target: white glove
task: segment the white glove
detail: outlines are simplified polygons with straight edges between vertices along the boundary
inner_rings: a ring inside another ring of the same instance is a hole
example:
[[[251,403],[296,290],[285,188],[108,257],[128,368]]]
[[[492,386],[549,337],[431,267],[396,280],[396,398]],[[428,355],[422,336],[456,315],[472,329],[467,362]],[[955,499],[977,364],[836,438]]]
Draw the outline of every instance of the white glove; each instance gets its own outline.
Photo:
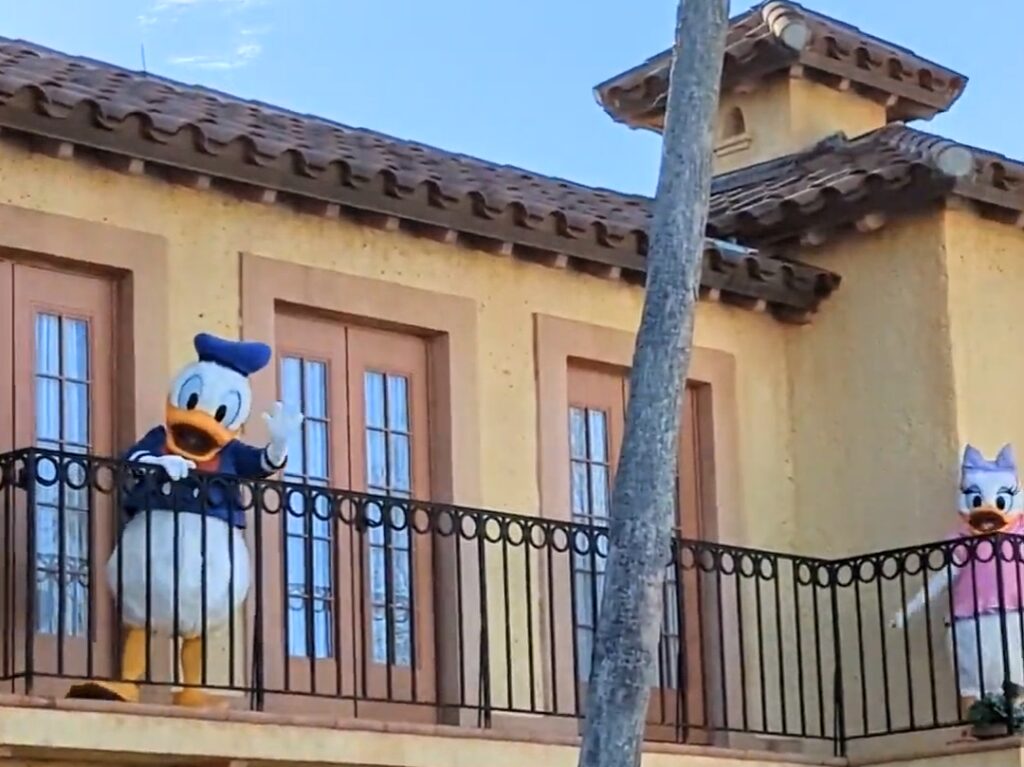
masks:
[[[905,625],[905,618],[902,610],[892,618],[889,624],[890,628],[899,629],[903,629]]]
[[[196,464],[192,461],[176,455],[165,455],[161,456],[153,455],[143,455],[138,460],[139,463],[161,466],[168,476],[173,482],[182,479],[188,475],[189,471],[195,468]]]
[[[275,466],[282,466],[286,461],[288,444],[298,432],[304,419],[301,413],[286,413],[282,403],[278,400],[268,413],[263,413],[263,418],[270,436],[270,441],[266,448],[268,460]]]

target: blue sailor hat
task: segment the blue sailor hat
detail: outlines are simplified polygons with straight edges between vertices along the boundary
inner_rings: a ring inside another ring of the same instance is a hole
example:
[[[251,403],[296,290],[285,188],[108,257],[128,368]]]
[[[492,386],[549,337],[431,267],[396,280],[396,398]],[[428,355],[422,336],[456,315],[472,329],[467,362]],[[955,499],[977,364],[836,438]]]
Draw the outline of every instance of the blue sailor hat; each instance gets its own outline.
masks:
[[[230,369],[246,377],[258,371],[267,365],[271,358],[271,348],[262,342],[241,342],[224,339],[205,333],[199,333],[194,340],[194,346],[200,361],[211,362]]]

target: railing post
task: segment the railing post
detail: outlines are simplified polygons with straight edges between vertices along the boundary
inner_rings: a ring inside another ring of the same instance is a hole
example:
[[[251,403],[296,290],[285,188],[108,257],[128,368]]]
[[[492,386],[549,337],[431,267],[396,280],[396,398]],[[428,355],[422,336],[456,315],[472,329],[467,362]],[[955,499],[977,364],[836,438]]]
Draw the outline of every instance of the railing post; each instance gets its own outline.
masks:
[[[486,539],[483,523],[479,519],[476,529],[477,538],[480,615],[481,622],[479,662],[480,672],[480,717],[481,727],[490,728],[492,715],[491,708],[491,672],[489,654],[489,616],[487,606],[488,601]]]
[[[838,606],[838,571],[840,566],[839,562],[832,562],[828,565],[832,623],[834,666],[833,698],[834,712],[834,731],[833,738],[835,757],[845,757],[847,748],[846,735],[845,708],[845,695],[843,675],[842,658],[841,625]]]
[[[264,596],[264,556],[262,519],[263,515],[263,495],[267,486],[262,482],[255,482],[252,487],[253,523],[254,527],[253,546],[255,578],[254,587],[254,596],[251,678],[252,687],[250,705],[254,710],[261,711],[265,708],[264,669],[265,660],[263,630],[264,617],[262,612]],[[282,507],[281,513],[286,514],[286,510]],[[287,582],[283,587],[287,589]]]
[[[1010,682],[1009,647],[1006,619],[1006,604],[1003,561],[1003,543],[1007,540],[1002,533],[997,533],[994,537],[993,564],[996,574],[998,612],[1000,624],[1000,634],[1003,672],[1002,689],[1005,690],[1008,682]]]
[[[34,670],[34,641],[36,617],[36,581],[37,553],[35,507],[35,497],[38,455],[30,451],[26,453],[24,483],[26,491],[26,569],[25,576],[26,602],[24,632],[25,676],[25,694],[32,694]]]

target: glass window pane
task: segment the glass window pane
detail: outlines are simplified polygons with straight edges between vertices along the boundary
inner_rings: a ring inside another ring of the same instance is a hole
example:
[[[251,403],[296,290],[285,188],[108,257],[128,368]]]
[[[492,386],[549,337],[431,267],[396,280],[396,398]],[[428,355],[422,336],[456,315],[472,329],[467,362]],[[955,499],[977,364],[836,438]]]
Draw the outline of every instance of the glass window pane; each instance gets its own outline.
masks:
[[[571,466],[571,479],[572,513],[576,521],[589,521],[590,515],[589,492],[587,474],[587,464],[574,461]]]
[[[388,593],[388,586],[386,582],[385,552],[383,547],[374,546],[370,547],[370,576],[371,596],[372,604],[381,605],[385,604]]]
[[[411,565],[411,558],[408,552],[404,552],[396,549],[392,554],[391,603],[400,607],[409,606],[411,585],[410,581]]]
[[[571,458],[579,460],[585,460],[587,456],[586,449],[586,423],[584,411],[580,408],[572,407],[570,410],[570,448]]]
[[[306,547],[304,538],[293,536],[288,536],[287,545],[287,581],[290,586],[302,586],[305,594],[307,584],[306,573]]]
[[[306,604],[301,598],[289,598],[288,623],[288,641],[289,655],[299,657],[307,656],[306,627]]]
[[[594,633],[591,629],[579,628],[577,631],[577,661],[579,668],[579,679],[588,679],[590,675],[593,647]]]
[[[326,418],[328,414],[327,405],[327,377],[326,366],[323,362],[315,361],[306,361],[305,366],[305,391],[304,414],[312,418]]]
[[[302,397],[302,376],[301,361],[294,357],[284,357],[281,362],[281,396],[283,404],[290,410],[298,409],[304,413]]]
[[[604,411],[596,410],[588,410],[589,452],[589,458],[594,462],[607,463],[607,415]]]
[[[329,496],[321,492],[316,494],[313,500],[313,509],[311,529],[313,537],[326,540],[331,538],[332,534],[331,500]]]
[[[408,432],[409,428],[408,405],[408,397],[407,393],[408,383],[406,377],[390,375],[387,378],[387,425],[390,430]]]
[[[37,374],[56,376],[60,376],[60,321],[58,316],[39,312],[35,317],[35,369]]]
[[[314,591],[322,598],[329,598],[331,594],[331,542],[326,540],[313,540],[313,565],[312,570]]]
[[[390,457],[388,489],[406,494],[411,493],[411,480],[410,471],[411,451],[410,438],[402,434],[391,434],[389,439]]]
[[[78,319],[65,319],[63,330],[64,349],[63,372],[65,377],[76,380],[85,381],[89,380],[89,362],[88,325],[85,321]]]
[[[366,437],[366,451],[367,483],[371,491],[384,491],[388,488],[386,444],[385,432],[373,430],[367,430]]]
[[[385,415],[384,375],[373,372],[367,372],[364,377],[365,416],[366,426],[381,429],[386,428]]]
[[[328,458],[328,433],[327,424],[322,421],[304,421],[305,427],[306,444],[304,473],[309,477],[324,480],[329,477]]]
[[[395,664],[402,666],[410,666],[412,662],[411,644],[412,636],[412,628],[409,609],[395,609],[392,613],[393,624]]]
[[[590,464],[590,471],[591,512],[595,521],[602,522],[607,519],[609,511],[609,492],[608,469],[602,464]]]
[[[327,658],[332,656],[331,639],[331,616],[330,603],[323,601],[317,601],[313,603],[314,657],[319,658]]]
[[[78,446],[86,446],[90,444],[89,425],[89,391],[88,384],[70,381],[64,383],[64,440]]]
[[[41,442],[59,442],[61,437],[60,410],[61,406],[60,397],[60,383],[57,379],[36,377],[35,418],[37,440]]]
[[[373,608],[372,615],[372,629],[373,663],[384,664],[388,663],[388,645],[389,643],[387,613],[387,608],[381,606]]]
[[[575,574],[575,583],[576,618],[578,626],[589,627],[595,627],[596,619],[594,608],[594,603],[597,596],[597,587],[594,575],[585,568],[578,570]]]

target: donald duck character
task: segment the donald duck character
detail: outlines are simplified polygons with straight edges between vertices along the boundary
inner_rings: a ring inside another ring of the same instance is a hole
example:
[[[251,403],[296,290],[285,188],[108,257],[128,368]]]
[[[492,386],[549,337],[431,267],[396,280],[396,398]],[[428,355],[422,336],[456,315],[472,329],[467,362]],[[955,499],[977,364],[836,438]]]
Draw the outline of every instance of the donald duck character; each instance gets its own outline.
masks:
[[[127,523],[107,566],[107,581],[120,600],[122,620],[127,630],[122,653],[121,682],[89,681],[72,687],[67,696],[135,702],[139,697],[139,682],[146,674],[147,631],[180,636],[180,658],[183,688],[173,696],[177,705],[200,707],[216,704],[215,699],[201,690],[204,635],[228,624],[246,598],[250,585],[248,553],[243,534],[245,517],[238,488],[227,481],[201,483],[192,470],[249,479],[265,479],[285,467],[288,442],[296,436],[302,421],[302,414],[286,414],[279,401],[264,418],[271,439],[263,449],[239,442],[238,433],[250,414],[252,396],[248,377],[268,365],[272,350],[263,343],[231,341],[200,333],[193,341],[199,359],[183,368],[172,381],[166,406],[165,424],[154,428],[124,454],[127,461],[159,467],[157,474],[145,477],[128,492],[124,507]]]
[[[947,622],[951,657],[956,658],[959,692],[964,713],[984,694],[999,694],[1005,681],[1024,683],[1024,647],[1021,612],[1024,608],[1021,592],[1023,549],[1015,539],[967,541],[975,537],[995,534],[1024,535],[1024,496],[1021,492],[1018,470],[1012,447],[1005,444],[993,462],[988,460],[975,448],[968,444],[962,458],[959,503],[960,525],[946,540],[965,542],[949,551],[950,578],[944,571],[932,574],[926,587],[922,588],[892,620],[892,627],[902,628],[906,620],[937,598],[944,587],[950,585],[952,614]],[[1010,667],[1004,670],[1004,640]]]

